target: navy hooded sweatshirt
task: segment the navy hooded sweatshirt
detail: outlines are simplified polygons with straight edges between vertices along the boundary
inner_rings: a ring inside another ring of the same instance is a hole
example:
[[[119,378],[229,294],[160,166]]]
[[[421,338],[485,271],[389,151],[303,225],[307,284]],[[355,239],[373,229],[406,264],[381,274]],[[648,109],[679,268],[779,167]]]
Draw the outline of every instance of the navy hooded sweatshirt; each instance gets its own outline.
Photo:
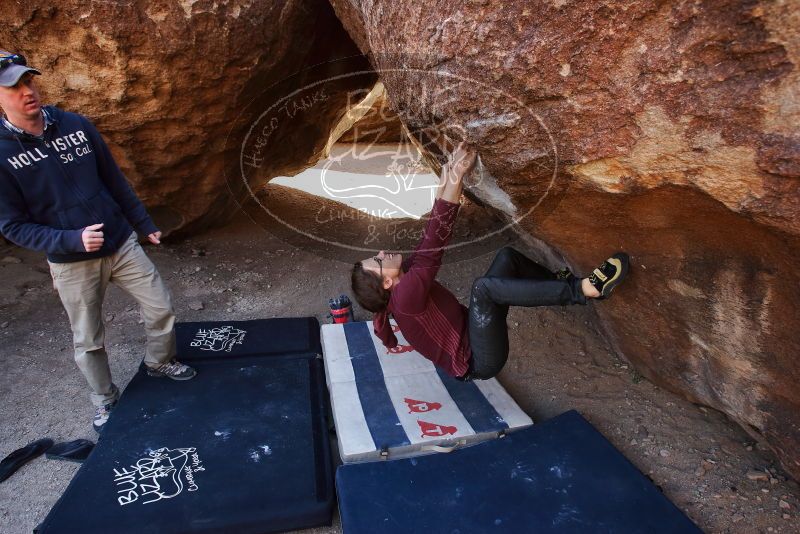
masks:
[[[48,106],[46,110],[52,122],[41,137],[17,133],[0,124],[0,233],[15,244],[34,250],[45,252],[52,263],[67,263],[107,256],[117,251],[135,229],[145,236],[158,230],[115,162],[106,144],[92,123],[83,116]],[[84,227],[103,222],[104,243],[100,250],[90,253],[85,251],[81,236]]]

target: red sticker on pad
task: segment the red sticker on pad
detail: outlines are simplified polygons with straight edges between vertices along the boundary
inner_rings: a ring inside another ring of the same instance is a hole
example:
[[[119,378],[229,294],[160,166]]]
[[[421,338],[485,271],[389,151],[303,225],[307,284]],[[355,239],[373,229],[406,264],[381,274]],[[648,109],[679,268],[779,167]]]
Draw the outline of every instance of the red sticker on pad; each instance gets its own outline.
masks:
[[[439,409],[443,406],[440,403],[434,402],[421,401],[413,399],[408,398],[404,398],[405,403],[409,406],[409,413],[422,413]]]
[[[454,435],[457,431],[457,427],[451,426],[440,425],[420,420],[417,420],[418,423],[422,431],[422,437],[439,437],[447,435]]]

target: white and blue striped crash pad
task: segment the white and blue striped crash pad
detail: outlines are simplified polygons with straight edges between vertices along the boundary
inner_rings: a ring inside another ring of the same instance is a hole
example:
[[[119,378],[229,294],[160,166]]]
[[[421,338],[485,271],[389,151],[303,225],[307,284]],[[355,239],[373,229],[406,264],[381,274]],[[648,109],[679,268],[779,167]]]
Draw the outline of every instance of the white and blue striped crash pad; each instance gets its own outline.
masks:
[[[399,347],[389,353],[373,333],[371,322],[354,323],[322,325],[322,341],[326,375],[342,461],[348,463],[417,456],[434,452],[448,452],[456,448],[495,438],[509,431],[527,427],[534,424],[495,379],[470,382],[460,382],[449,376],[411,348],[393,323]]]

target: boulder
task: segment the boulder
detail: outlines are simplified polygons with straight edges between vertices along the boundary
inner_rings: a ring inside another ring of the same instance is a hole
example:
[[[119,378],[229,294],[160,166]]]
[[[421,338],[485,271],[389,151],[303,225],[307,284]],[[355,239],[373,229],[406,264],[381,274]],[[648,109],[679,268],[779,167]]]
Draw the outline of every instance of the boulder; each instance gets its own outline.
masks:
[[[163,231],[191,230],[225,218],[234,211],[229,190],[237,191],[239,157],[246,134],[260,114],[278,98],[320,77],[364,70],[368,66],[341,26],[326,0],[277,1],[221,0],[90,2],[76,0],[29,0],[5,4],[0,39],[3,47],[23,53],[43,74],[38,80],[46,102],[89,116],[103,134],[122,169]],[[328,83],[326,99],[316,104],[313,114],[295,116],[290,126],[292,143],[274,143],[262,150],[263,163],[257,171],[260,181],[314,164],[324,148],[329,130],[340,119],[347,100],[347,83]]]
[[[471,192],[519,223],[546,258],[561,256],[584,276],[610,253],[622,249],[632,254],[632,277],[610,300],[593,304],[611,342],[645,377],[692,400],[722,410],[752,434],[769,442],[793,477],[800,478],[800,317],[797,311],[800,298],[800,56],[800,4],[797,0],[741,2],[733,0],[580,2],[567,0],[438,2],[436,9],[406,0],[330,0],[346,29],[377,71],[386,88],[390,106],[433,159],[455,140],[465,139],[479,148],[481,185]]]

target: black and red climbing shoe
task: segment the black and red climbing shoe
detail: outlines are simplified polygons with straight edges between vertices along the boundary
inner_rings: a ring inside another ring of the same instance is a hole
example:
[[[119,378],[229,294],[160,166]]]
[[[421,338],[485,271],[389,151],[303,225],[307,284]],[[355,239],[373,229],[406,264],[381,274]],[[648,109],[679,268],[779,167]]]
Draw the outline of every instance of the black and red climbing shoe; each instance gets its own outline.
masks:
[[[627,275],[629,270],[629,258],[628,254],[619,252],[613,255],[605,261],[597,268],[592,271],[588,278],[593,287],[600,293],[599,299],[604,299],[608,297],[615,287],[621,283]]]

